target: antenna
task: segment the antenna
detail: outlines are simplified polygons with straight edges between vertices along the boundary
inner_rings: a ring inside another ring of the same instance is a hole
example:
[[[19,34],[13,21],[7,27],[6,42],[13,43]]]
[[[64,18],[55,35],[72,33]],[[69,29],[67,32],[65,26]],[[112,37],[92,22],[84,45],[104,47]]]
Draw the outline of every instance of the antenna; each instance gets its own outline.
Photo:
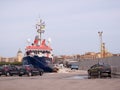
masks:
[[[40,45],[42,40],[42,36],[41,38],[42,33],[46,32],[45,31],[45,22],[41,21],[43,20],[41,18],[37,24],[36,23],[36,28],[38,33],[39,39],[38,38],[39,42],[38,40],[38,45]]]

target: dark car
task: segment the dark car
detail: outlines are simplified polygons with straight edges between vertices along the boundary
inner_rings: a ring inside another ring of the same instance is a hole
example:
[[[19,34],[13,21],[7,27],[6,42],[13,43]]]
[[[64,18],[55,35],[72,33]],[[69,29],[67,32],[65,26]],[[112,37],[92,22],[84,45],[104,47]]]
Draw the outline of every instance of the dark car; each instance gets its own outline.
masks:
[[[19,75],[19,70],[17,66],[11,65],[5,65],[1,67],[0,70],[0,75],[4,75],[8,76]]]
[[[0,76],[4,74],[4,72],[2,66],[0,66]]]
[[[95,76],[97,76],[99,78],[103,76],[106,76],[111,77],[111,69],[110,65],[106,64],[98,64],[100,63],[96,64],[90,67],[90,69],[88,69],[88,74],[90,77]]]
[[[42,69],[38,68],[36,68],[32,65],[23,65],[22,68],[19,69],[19,76],[26,75],[31,76],[35,75],[39,75],[42,76],[44,72]]]

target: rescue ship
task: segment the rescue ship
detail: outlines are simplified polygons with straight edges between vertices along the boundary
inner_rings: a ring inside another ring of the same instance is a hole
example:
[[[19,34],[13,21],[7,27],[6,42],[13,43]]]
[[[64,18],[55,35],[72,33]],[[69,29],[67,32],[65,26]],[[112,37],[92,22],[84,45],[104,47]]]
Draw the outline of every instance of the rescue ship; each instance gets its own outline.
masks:
[[[50,41],[49,39],[47,44],[46,41],[46,39],[42,39],[42,35],[45,31],[45,22],[44,22],[40,19],[38,23],[37,22],[36,27],[37,35],[36,35],[34,40],[32,44],[26,46],[25,51],[25,57],[23,59],[23,65],[28,65],[30,64],[34,66],[35,67],[43,69],[45,72],[52,72],[54,71],[53,62],[53,57],[52,50],[53,50],[50,45],[50,43],[49,45]]]

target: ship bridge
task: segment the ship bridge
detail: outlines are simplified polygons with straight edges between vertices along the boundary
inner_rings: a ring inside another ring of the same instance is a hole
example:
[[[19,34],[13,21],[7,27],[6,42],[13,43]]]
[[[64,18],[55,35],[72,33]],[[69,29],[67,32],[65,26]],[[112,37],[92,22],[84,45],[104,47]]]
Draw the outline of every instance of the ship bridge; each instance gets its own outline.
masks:
[[[40,57],[44,57],[53,58],[52,55],[53,57],[52,52],[52,48],[50,46],[50,41],[48,41],[48,43],[49,45],[46,44],[46,40],[44,39],[42,39],[42,35],[45,31],[45,22],[44,22],[41,20],[39,20],[39,21],[36,25],[37,32],[38,34],[35,38],[33,43],[30,45],[26,46],[25,51],[26,49],[26,55],[38,55]]]

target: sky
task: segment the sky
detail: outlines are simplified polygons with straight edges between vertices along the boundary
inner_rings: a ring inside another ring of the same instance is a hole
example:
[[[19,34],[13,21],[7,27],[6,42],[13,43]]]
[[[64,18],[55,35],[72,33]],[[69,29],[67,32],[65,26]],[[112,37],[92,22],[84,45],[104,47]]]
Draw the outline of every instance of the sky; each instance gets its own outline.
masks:
[[[43,36],[42,34],[42,38],[47,38],[45,39],[51,38],[51,46],[53,49],[53,54],[56,55],[64,55],[83,54],[87,52],[99,52],[100,50],[100,41],[98,33],[98,31],[103,31],[103,42],[105,42],[107,50],[112,53],[120,53],[120,40],[119,42],[120,34],[120,0],[0,0],[0,56],[9,57],[17,56],[16,55],[20,47],[23,53],[25,53],[25,48],[27,44],[28,46],[27,39],[30,39],[32,43],[37,33],[36,30],[35,26],[38,21],[39,17],[40,18],[46,23],[45,32]]]

